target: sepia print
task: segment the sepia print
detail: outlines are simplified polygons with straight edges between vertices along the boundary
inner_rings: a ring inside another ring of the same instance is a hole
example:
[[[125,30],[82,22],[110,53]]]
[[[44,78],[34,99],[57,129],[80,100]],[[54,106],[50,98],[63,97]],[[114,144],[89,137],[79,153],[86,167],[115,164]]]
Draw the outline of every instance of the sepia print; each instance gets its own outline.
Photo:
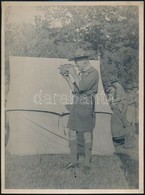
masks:
[[[143,187],[143,10],[143,2],[78,2],[2,2],[2,141],[2,169],[2,193],[8,193],[113,193],[143,193]]]

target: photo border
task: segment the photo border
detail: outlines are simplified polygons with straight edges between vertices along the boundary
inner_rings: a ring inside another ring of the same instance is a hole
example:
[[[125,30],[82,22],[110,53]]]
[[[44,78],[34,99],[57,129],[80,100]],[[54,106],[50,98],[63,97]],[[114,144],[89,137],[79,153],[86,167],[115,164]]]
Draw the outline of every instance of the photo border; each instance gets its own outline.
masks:
[[[1,23],[2,31],[1,37],[2,43],[2,47],[1,54],[2,58],[1,85],[1,103],[2,107],[1,124],[2,133],[1,134],[1,179],[2,193],[17,194],[21,193],[26,194],[63,194],[103,194],[101,193],[114,194],[120,193],[122,194],[143,193],[144,191],[144,160],[143,162],[144,156],[144,119],[143,115],[144,111],[144,100],[143,102],[144,96],[144,65],[143,67],[144,59],[144,31],[144,2],[140,1],[102,1],[104,2],[98,1],[82,1],[76,2],[78,1],[68,2],[64,1],[64,2],[57,1],[53,2],[46,2],[42,1],[40,2],[36,1],[30,2],[26,1],[20,2],[12,2],[6,1],[2,3],[2,25]],[[68,189],[63,190],[61,189],[56,190],[48,189],[47,190],[39,189],[35,190],[31,189],[5,189],[5,10],[6,6],[17,6],[21,6],[30,5],[34,6],[35,5],[47,5],[54,6],[58,5],[65,6],[98,6],[102,5],[109,6],[115,5],[120,6],[118,5],[125,6],[138,6],[139,10],[139,189],[102,189],[79,190],[75,189],[72,190]]]

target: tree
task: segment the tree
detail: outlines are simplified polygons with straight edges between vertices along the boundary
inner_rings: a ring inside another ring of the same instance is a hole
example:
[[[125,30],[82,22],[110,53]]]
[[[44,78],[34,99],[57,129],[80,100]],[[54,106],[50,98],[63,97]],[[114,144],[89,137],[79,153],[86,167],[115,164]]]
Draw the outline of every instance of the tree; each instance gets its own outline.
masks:
[[[8,59],[9,53],[10,51],[12,55],[24,56],[45,57],[52,57],[69,58],[77,48],[82,47],[88,50],[97,55],[99,50],[102,63],[102,72],[103,82],[109,82],[109,78],[113,75],[117,75],[124,85],[130,81],[138,81],[138,39],[139,35],[138,18],[138,13],[137,6],[55,6],[49,7],[40,6],[36,8],[43,12],[41,15],[35,15],[35,24],[7,25],[6,30],[6,59]]]

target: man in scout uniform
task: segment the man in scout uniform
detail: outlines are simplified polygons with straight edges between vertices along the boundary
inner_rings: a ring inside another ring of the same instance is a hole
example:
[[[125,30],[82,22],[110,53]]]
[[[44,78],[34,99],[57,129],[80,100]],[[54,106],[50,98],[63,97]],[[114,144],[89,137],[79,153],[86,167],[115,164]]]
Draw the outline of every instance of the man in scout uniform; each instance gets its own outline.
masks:
[[[112,108],[114,114],[112,122],[115,120],[119,121],[118,122],[118,129],[115,130],[116,132],[114,132],[116,138],[117,137],[117,130],[118,132],[118,137],[121,136],[121,132],[119,132],[119,127],[122,123],[123,128],[122,129],[122,136],[124,133],[125,137],[125,141],[124,146],[126,148],[131,147],[131,130],[128,123],[126,115],[127,109],[128,104],[126,94],[124,89],[122,85],[118,83],[118,79],[115,77],[114,76],[111,80],[112,86],[115,88],[114,99],[112,102],[113,107]]]
[[[77,151],[77,136],[80,132],[84,137],[84,146],[85,160],[83,169],[86,174],[90,170],[91,156],[92,147],[93,135],[93,130],[95,126],[95,115],[94,110],[95,100],[95,96],[98,90],[99,75],[97,70],[91,66],[90,62],[89,61],[89,55],[82,49],[78,49],[75,54],[69,61],[74,61],[75,65],[78,69],[80,73],[78,75],[76,72],[75,68],[71,66],[69,69],[69,74],[67,75],[63,74],[64,79],[65,78],[69,85],[74,95],[74,98],[72,106],[70,112],[70,114],[68,122],[67,127],[69,130],[69,135],[70,157],[70,162],[67,167],[67,168],[71,168],[76,167],[80,164],[78,164]],[[72,78],[73,76],[73,82],[70,76],[70,74]]]
[[[111,82],[113,87],[115,88],[114,97],[113,103],[115,107],[116,106],[124,115],[126,115],[127,107],[127,99],[125,91],[122,85],[118,83],[118,79],[115,77],[113,78],[112,78]]]
[[[128,84],[127,89],[127,95],[128,103],[127,116],[127,120],[128,120],[130,125],[132,126],[134,138],[136,135],[136,131],[137,115],[137,109],[138,101],[137,99],[138,95],[136,90],[137,86],[134,84]]]
[[[111,85],[111,84],[110,82],[108,85],[107,91],[106,91],[108,103],[109,103],[111,108],[112,108],[113,104],[112,106],[112,103],[114,99],[115,88]]]

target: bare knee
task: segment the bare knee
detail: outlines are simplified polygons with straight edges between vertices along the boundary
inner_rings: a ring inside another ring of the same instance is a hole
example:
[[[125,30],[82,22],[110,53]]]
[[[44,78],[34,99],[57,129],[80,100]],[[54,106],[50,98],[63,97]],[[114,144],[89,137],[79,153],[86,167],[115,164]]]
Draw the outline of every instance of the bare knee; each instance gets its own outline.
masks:
[[[77,136],[76,131],[72,130],[69,130],[69,140],[72,141],[77,139]]]
[[[92,133],[90,132],[84,132],[84,137],[85,143],[89,143],[92,142]]]

